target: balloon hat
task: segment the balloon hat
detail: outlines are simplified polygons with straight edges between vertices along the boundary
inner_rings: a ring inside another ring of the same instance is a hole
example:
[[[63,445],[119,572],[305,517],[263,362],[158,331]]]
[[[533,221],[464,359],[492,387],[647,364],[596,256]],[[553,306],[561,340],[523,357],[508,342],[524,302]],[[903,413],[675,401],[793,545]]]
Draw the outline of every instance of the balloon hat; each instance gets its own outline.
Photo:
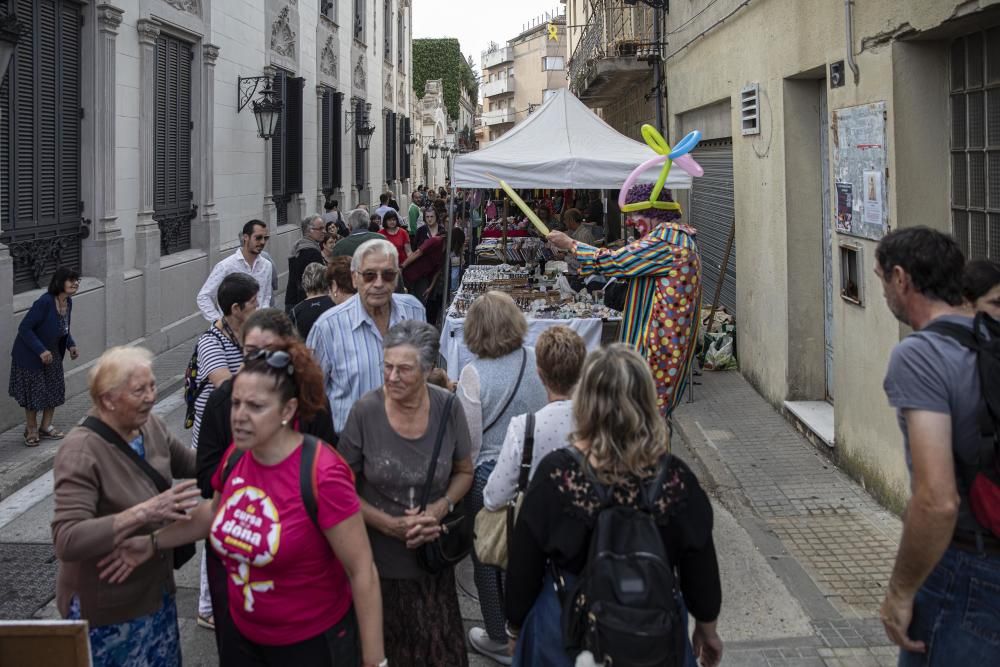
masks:
[[[701,135],[696,129],[685,136],[677,146],[672,149],[658,130],[651,125],[645,123],[640,130],[646,143],[656,152],[657,156],[643,163],[630,173],[619,193],[618,204],[621,211],[627,213],[653,208],[665,210],[679,211],[679,205],[672,201],[660,201],[660,194],[663,189],[672,166],[673,162],[693,176],[699,177],[703,175],[703,170],[689,154],[699,143]],[[640,175],[649,168],[662,164],[661,171],[647,201],[626,203],[626,195]]]

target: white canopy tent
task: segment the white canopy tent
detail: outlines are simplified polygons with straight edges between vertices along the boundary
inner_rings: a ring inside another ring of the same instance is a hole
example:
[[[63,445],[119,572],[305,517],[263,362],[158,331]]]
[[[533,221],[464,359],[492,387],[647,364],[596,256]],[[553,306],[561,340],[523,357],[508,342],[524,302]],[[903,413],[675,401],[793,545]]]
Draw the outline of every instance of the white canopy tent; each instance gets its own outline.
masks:
[[[628,138],[613,129],[566,89],[561,89],[524,121],[486,148],[458,156],[453,162],[452,186],[462,188],[496,188],[498,183],[486,174],[502,179],[515,188],[619,189],[636,166],[657,155],[646,145]],[[668,189],[690,189],[692,181],[691,175],[676,167],[671,170],[666,185]],[[660,168],[651,168],[641,175],[638,182],[654,183],[660,173]]]

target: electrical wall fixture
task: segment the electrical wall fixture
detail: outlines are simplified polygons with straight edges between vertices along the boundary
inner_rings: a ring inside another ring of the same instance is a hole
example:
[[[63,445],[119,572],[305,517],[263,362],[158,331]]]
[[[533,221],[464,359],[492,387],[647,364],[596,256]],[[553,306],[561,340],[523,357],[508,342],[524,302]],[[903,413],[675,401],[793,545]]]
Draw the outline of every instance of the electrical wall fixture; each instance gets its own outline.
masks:
[[[756,135],[760,133],[759,114],[759,84],[755,82],[743,87],[740,92],[740,105],[741,133],[743,136],[752,135]]]
[[[829,64],[829,84],[830,88],[838,88],[843,86],[845,82],[845,64],[843,60],[840,60]]]
[[[267,76],[257,77],[238,77],[237,94],[237,114],[251,102],[261,83],[265,86],[258,99],[253,100],[252,109],[258,128],[258,136],[267,141],[273,137],[284,106],[282,101],[275,98],[275,94],[271,86],[271,78]]]

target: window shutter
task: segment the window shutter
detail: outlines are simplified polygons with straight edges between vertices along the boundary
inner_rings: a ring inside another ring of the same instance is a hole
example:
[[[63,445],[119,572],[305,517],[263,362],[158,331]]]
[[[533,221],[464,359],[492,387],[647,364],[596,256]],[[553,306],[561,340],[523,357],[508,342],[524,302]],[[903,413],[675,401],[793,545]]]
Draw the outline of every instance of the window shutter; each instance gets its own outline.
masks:
[[[0,226],[0,241],[9,245],[14,262],[14,291],[20,292],[42,286],[57,266],[80,267],[80,27],[80,6],[68,0],[15,0],[8,4],[25,27],[14,49],[13,58],[0,86]]]
[[[384,143],[384,177],[387,182],[391,180],[391,144],[389,134],[389,128],[391,116],[391,112],[387,110],[383,113]]]
[[[332,180],[332,156],[333,152],[332,139],[332,104],[333,91],[329,89],[324,89],[322,95],[320,117],[321,115],[320,131],[321,189],[325,195],[330,195],[333,189]]]
[[[335,92],[332,96],[333,107],[332,111],[331,128],[333,141],[332,146],[333,153],[332,158],[331,175],[333,188],[340,188],[343,186],[342,179],[342,164],[343,142],[342,120],[343,118],[343,93]]]
[[[304,78],[286,78],[286,112],[282,115],[287,115],[286,130],[284,134],[285,146],[285,185],[284,194],[301,193],[302,189],[303,117],[303,98]]]
[[[156,41],[155,75],[154,186],[154,218],[159,224],[161,235],[161,254],[168,254],[190,248],[190,240],[192,205],[191,168],[191,72],[193,53],[190,45],[169,35],[161,34]]]
[[[390,146],[390,176],[391,180],[396,180],[397,176],[397,134],[396,130],[397,116],[396,112],[390,112],[390,122],[387,131],[387,135]]]
[[[275,98],[282,101],[284,106],[275,127],[275,136],[270,140],[272,155],[272,194],[281,195],[285,190],[284,175],[285,171],[284,164],[284,138],[288,115],[288,106],[286,92],[286,81],[284,72],[279,70],[273,78],[272,87]]]

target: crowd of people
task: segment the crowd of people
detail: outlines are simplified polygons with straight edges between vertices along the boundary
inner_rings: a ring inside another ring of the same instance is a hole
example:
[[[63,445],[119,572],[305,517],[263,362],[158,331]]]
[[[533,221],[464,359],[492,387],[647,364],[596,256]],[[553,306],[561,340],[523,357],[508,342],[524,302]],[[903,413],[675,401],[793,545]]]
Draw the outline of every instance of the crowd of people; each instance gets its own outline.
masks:
[[[567,207],[547,241],[584,271],[629,279],[622,342],[590,350],[570,327],[551,326],[529,346],[525,316],[508,294],[491,290],[475,300],[464,319],[463,338],[474,357],[452,384],[438,366],[444,252],[455,205],[417,190],[404,218],[389,194],[372,213],[361,207],[341,216],[336,201],[302,221],[302,236],[289,253],[284,309],[272,308],[276,271],[265,253],[268,226],[254,219],[243,226],[240,249],[214,267],[196,301],[210,326],[198,339],[185,381],[192,442],[180,442],[152,411],[157,394],[151,354],[139,347],[115,347],[103,353],[89,371],[89,416],[64,436],[53,424],[53,411],[64,401],[63,354],[78,355],[69,326],[79,275],[61,268],[19,327],[9,390],[26,412],[25,445],[44,437],[64,438],[54,461],[55,507],[52,529],[59,566],[56,601],[64,618],[88,620],[94,665],[180,665],[175,571],[194,556],[193,543],[204,541],[198,623],[214,631],[220,665],[467,666],[469,647],[501,664],[570,666],[584,650],[609,660],[615,645],[653,623],[657,645],[685,666],[719,664],[724,648],[715,625],[723,604],[710,501],[692,471],[672,453],[667,418],[677,401],[697,334],[700,266],[693,229],[680,223],[679,207],[659,207],[635,217],[642,238],[619,249],[606,248],[579,210]],[[971,328],[973,309],[1000,317],[1000,269],[992,262],[968,263],[945,235],[920,228],[890,234],[875,257],[891,311],[918,330],[939,314]],[[995,562],[974,564],[941,523],[918,520],[925,503],[907,515],[904,539],[882,614],[890,637],[914,657],[941,631],[923,615],[926,605],[942,605],[921,586],[943,566],[949,577],[995,577]],[[921,413],[952,412],[962,438],[977,423],[975,407],[958,406],[920,371],[942,343],[928,333],[924,343],[904,341],[894,354],[885,388],[901,417],[917,497],[942,498],[932,468],[952,470],[950,451],[931,448],[924,433],[942,426]],[[613,509],[624,523],[643,520],[675,584],[631,599],[639,606],[657,595],[665,601],[654,619],[585,600],[595,590],[593,540],[615,526],[606,518]],[[520,507],[507,535],[506,567],[481,561],[472,538],[455,558],[444,546],[460,544],[476,515]],[[484,626],[464,630],[454,567],[468,552]],[[979,535],[965,502],[955,504],[952,525]],[[943,256],[950,261],[947,277],[923,260]],[[953,640],[955,651],[968,650],[975,630]],[[952,480],[955,498],[968,496],[961,475]],[[637,186],[630,202],[649,198],[650,186]]]

